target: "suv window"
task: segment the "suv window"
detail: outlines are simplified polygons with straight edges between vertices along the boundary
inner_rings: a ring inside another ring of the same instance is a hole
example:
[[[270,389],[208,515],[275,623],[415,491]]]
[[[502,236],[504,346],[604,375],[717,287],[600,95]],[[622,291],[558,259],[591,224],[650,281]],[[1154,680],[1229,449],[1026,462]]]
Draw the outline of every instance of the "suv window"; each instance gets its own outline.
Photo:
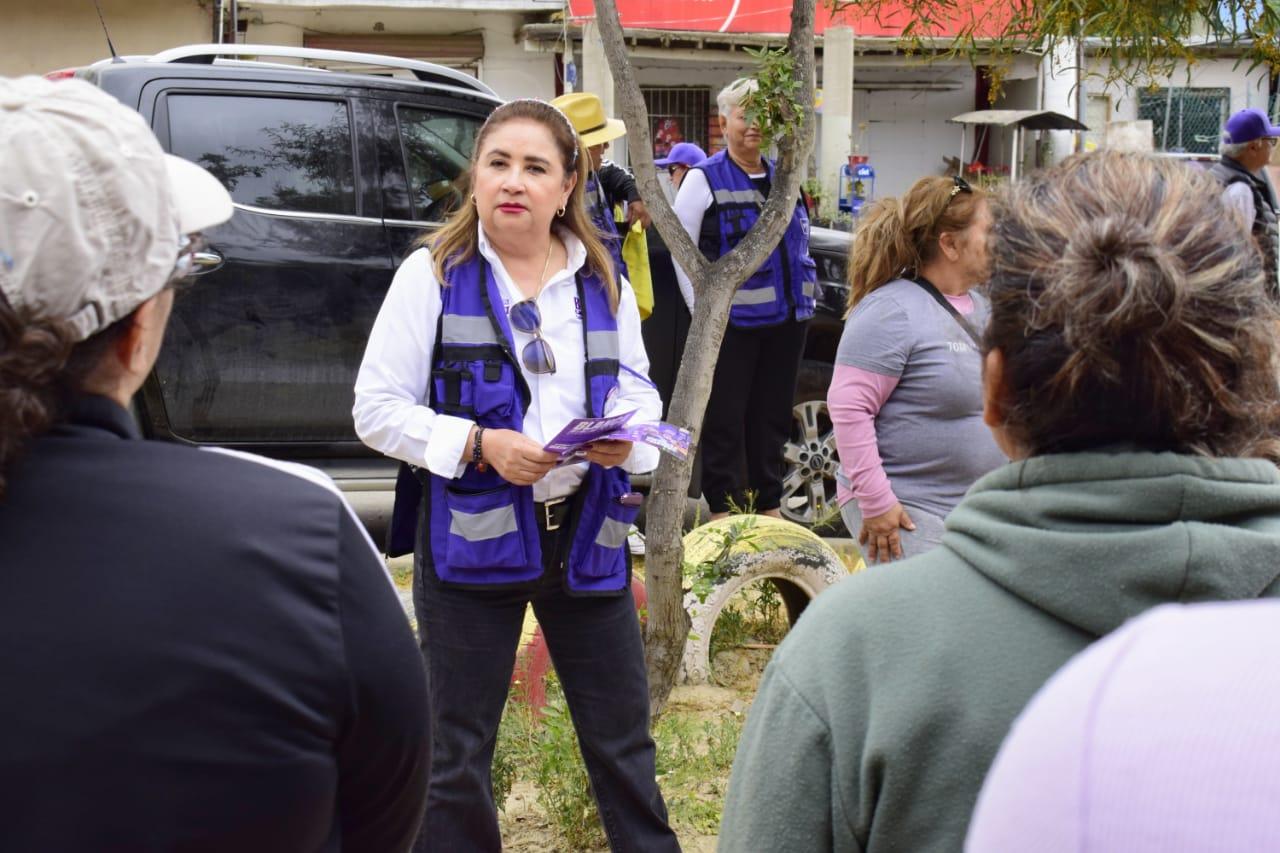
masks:
[[[478,117],[434,112],[399,104],[396,111],[409,185],[414,218],[423,221],[443,221],[445,216],[462,197],[456,180],[467,170],[481,121]]]
[[[174,95],[168,97],[169,127],[172,153],[205,167],[224,183],[237,203],[275,210],[352,215],[357,214],[350,116],[344,101],[229,95]]]

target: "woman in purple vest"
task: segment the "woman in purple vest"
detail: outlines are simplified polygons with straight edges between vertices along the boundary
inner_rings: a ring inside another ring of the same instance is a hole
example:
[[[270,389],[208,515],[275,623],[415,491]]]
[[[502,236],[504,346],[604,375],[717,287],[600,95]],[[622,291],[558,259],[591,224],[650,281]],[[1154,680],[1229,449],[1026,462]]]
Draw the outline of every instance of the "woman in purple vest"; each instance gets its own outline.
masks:
[[[793,216],[778,247],[735,293],[702,430],[703,491],[714,518],[726,516],[732,505],[751,506],[762,514],[780,516],[785,468],[782,452],[791,424],[791,408],[808,322],[814,312],[815,265],[808,252],[809,223],[803,202],[797,197]],[[718,96],[719,121],[728,148],[692,166],[681,182],[674,206],[677,216],[708,260],[716,260],[734,248],[757,220],[772,186],[774,164],[761,153],[762,138],[758,129],[747,121],[742,102],[759,84],[744,77],[727,86]],[[688,276],[677,266],[679,286],[692,313],[695,294]]]
[[[943,520],[977,478],[1007,462],[982,420],[980,338],[990,313],[989,302],[974,288],[988,278],[987,235],[991,221],[985,194],[958,177],[926,177],[916,182],[901,199],[885,198],[864,211],[855,234],[849,261],[849,308],[827,399],[840,456],[839,500],[847,529],[857,537],[869,562],[912,556],[938,545],[943,532]]]
[[[656,467],[656,450],[627,442],[597,442],[579,463],[556,467],[556,457],[541,448],[572,418],[636,411],[635,422],[658,420],[661,402],[649,381],[634,295],[615,281],[607,254],[584,211],[586,157],[565,114],[541,101],[517,100],[496,109],[478,134],[471,164],[471,200],[400,266],[376,321],[356,383],[354,416],[357,432],[368,445],[415,468],[424,485],[415,546],[414,602],[433,695],[434,754],[425,820],[416,850],[487,851],[502,847],[490,777],[496,733],[508,691],[526,606],[532,603],[565,691],[607,836],[614,849],[678,850],[657,785],[641,634],[629,587],[630,571],[626,537],[636,510],[627,475]]]

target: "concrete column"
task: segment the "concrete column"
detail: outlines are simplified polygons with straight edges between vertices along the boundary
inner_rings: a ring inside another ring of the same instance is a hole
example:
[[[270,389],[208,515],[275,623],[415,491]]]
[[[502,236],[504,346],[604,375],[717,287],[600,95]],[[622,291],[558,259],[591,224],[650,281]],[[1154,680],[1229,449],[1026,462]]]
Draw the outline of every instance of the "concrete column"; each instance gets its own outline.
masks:
[[[838,187],[838,176],[841,165],[846,163],[852,147],[853,82],[854,76],[854,30],[847,26],[830,27],[825,31],[823,41],[822,76],[823,105],[820,123],[818,170],[823,196],[822,213],[826,216],[835,216]]]
[[[595,94],[600,98],[607,117],[620,118],[616,111],[615,84],[595,18],[584,21],[582,33],[582,45],[583,66],[580,70],[580,91]],[[628,164],[627,143],[624,138],[611,143],[605,156],[624,167]]]
[[[1071,117],[1078,117],[1080,100],[1084,95],[1078,59],[1077,41],[1073,39],[1063,39],[1052,53],[1046,54],[1041,65],[1043,92],[1043,109],[1053,110]],[[1076,133],[1072,131],[1049,131],[1053,147],[1052,162],[1060,162],[1074,152]]]

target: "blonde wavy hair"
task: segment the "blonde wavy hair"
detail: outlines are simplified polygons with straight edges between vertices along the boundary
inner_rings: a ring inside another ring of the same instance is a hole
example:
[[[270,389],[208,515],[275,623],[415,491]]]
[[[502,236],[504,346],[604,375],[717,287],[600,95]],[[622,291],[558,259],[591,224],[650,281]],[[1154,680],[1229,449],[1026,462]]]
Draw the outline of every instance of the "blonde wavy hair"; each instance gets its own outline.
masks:
[[[969,227],[987,195],[980,187],[958,192],[956,178],[931,176],[920,179],[900,198],[877,199],[860,215],[850,250],[847,267],[849,288],[845,316],[872,291],[907,274],[913,274],[936,257],[939,250],[939,237],[944,233],[958,233]]]
[[[560,154],[565,175],[577,173],[577,181],[562,214],[556,216],[556,221],[575,235],[584,245],[586,252],[586,271],[597,275],[606,291],[611,309],[616,312],[619,294],[611,258],[586,210],[584,199],[588,173],[589,157],[578,136],[563,113],[549,103],[531,99],[522,99],[503,104],[492,112],[477,135],[470,168],[459,182],[464,197],[470,197],[471,178],[488,135],[504,123],[515,120],[533,120],[544,126],[550,133]],[[434,273],[443,286],[447,286],[446,272],[475,256],[478,242],[479,217],[474,204],[464,203],[448,217],[440,229],[421,238],[417,244],[431,249]]]
[[[1245,456],[1280,461],[1280,402],[1276,366],[1279,310],[1267,293],[1261,257],[1253,241],[1244,238],[1221,201],[1221,188],[1207,175],[1179,162],[1133,153],[1099,152],[1076,156],[1008,187],[993,200],[992,273],[987,289],[992,309],[983,349],[1000,349],[1004,362],[1006,429],[1033,454],[1077,451],[1117,443],[1209,457]]]

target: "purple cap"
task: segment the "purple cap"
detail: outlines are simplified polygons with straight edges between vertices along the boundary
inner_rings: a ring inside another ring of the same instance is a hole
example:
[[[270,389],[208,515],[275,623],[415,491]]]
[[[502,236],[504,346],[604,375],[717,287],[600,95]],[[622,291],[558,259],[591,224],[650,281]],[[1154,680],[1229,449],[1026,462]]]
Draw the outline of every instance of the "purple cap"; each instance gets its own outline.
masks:
[[[1241,144],[1265,137],[1280,137],[1280,128],[1271,124],[1267,116],[1262,110],[1255,108],[1248,108],[1240,111],[1232,115],[1226,123],[1223,136],[1223,141],[1228,144]]]
[[[697,144],[686,142],[680,142],[673,146],[666,157],[655,161],[655,166],[663,167],[678,164],[691,167],[705,159],[707,155]]]

